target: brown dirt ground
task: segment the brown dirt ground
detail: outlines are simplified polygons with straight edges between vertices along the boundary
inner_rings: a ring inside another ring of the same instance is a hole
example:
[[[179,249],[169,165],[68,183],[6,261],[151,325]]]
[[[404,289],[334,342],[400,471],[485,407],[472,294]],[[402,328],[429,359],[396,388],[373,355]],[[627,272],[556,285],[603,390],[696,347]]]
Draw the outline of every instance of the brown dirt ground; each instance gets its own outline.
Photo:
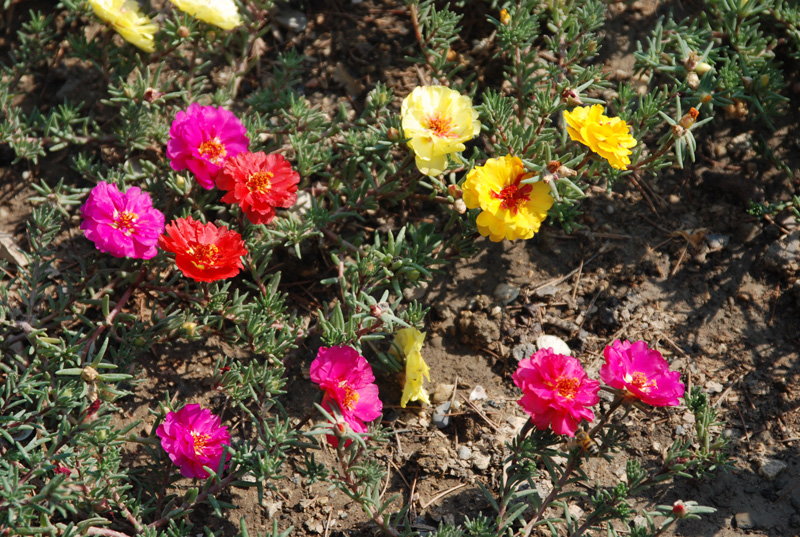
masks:
[[[462,261],[431,284],[422,298],[431,308],[424,356],[431,366],[432,391],[457,382],[460,393],[466,395],[479,384],[490,396],[480,407],[493,424],[464,407],[451,426],[441,431],[431,424],[431,409],[402,409],[387,403],[399,400],[399,389],[392,378],[378,379],[387,409],[386,424],[405,431],[381,452],[390,476],[384,494],[400,493],[403,502],[412,502],[410,520],[420,531],[482,512],[491,514],[476,482],[496,490],[504,450],[501,446],[524,416],[514,401],[520,395],[509,379],[521,351],[541,333],[563,337],[591,373],[599,370],[604,346],[617,338],[644,339],[661,350],[693,385],[705,387],[720,408],[735,470],[700,481],[681,480],[640,497],[639,508],[691,499],[718,509],[716,514],[678,525],[675,536],[794,535],[800,527],[800,397],[800,306],[789,288],[793,274],[774,270],[765,260],[770,247],[797,223],[779,217],[776,224],[761,223],[745,215],[746,202],[753,193],[771,201],[798,192],[798,178],[783,179],[753,151],[734,156],[718,150],[738,134],[759,131],[751,124],[733,120],[716,132],[703,131],[698,165],[641,180],[647,197],[630,183],[620,183],[608,194],[601,183],[583,204],[585,230],[569,235],[549,226],[529,242],[493,244],[483,239],[479,256]],[[354,90],[349,97],[334,66],[338,63],[367,89],[382,79],[401,96],[420,83],[417,71],[401,58],[416,45],[406,11],[390,2],[368,1],[353,7],[343,0],[308,9],[309,27],[301,34],[275,36],[286,46],[297,46],[314,59],[305,91],[314,102],[331,107],[339,100],[358,109],[365,96]],[[222,521],[201,510],[192,519],[227,535],[235,532],[241,515],[252,532],[265,531],[275,517],[281,529],[293,525],[297,534],[372,535],[378,531],[356,504],[320,485],[306,486],[298,471],[303,459],[296,456],[286,470],[287,479],[259,505],[254,490],[231,490],[227,498],[240,507]],[[148,409],[168,391],[182,400],[220,406],[210,383],[216,356],[233,351],[211,341],[167,348],[142,356],[134,395],[121,402],[124,418],[153,422]],[[658,462],[664,449],[692,424],[685,409],[657,410],[651,419],[635,412],[627,418],[628,446],[610,463],[593,459],[587,466],[590,477],[601,483],[612,483],[631,455]],[[644,34],[658,16],[680,5],[639,2],[611,5],[616,15],[609,24],[602,61],[616,78],[631,76],[633,39]],[[0,217],[3,229],[20,235],[29,212],[27,184],[42,177],[58,179],[60,169],[9,167],[10,155],[0,152]],[[287,357],[290,392],[284,404],[298,422],[316,393],[306,376],[317,345],[309,341]],[[775,133],[762,132],[796,171],[797,118],[790,114]],[[466,17],[466,33],[456,50],[483,36],[482,12]],[[781,459],[789,465],[774,481],[760,476],[758,467],[765,458]],[[520,296],[505,306],[491,298],[498,283],[519,287]],[[492,458],[488,469],[477,468],[474,457],[462,461],[456,452],[462,446]],[[752,528],[735,527],[734,514],[750,513]],[[423,217],[430,208],[411,208],[411,217]],[[710,238],[693,245],[686,237],[703,238]],[[320,458],[330,463],[333,455],[323,452]],[[553,281],[579,268],[565,281]]]

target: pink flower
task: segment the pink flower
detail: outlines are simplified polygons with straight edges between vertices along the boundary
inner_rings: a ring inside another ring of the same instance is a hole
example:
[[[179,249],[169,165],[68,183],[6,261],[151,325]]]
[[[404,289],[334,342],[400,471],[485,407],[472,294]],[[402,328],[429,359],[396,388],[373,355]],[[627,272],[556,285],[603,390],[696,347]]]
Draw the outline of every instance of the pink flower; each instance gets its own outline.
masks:
[[[624,390],[631,396],[653,406],[677,406],[685,391],[685,386],[680,380],[680,371],[670,371],[667,362],[658,351],[649,348],[644,341],[629,342],[616,340],[604,349],[606,363],[601,367],[600,376],[604,382],[615,389]]]
[[[233,113],[224,109],[211,106],[202,106],[192,103],[187,110],[178,112],[169,132],[170,138],[167,145],[167,154],[172,168],[177,171],[188,169],[194,173],[200,185],[209,190],[213,188],[216,175],[224,166],[227,160],[247,150],[249,143],[245,128]]]
[[[585,419],[591,422],[594,418],[594,413],[588,408],[599,402],[599,381],[589,379],[578,360],[570,356],[559,354],[549,349],[542,349],[520,362],[518,369],[512,376],[513,381],[523,392],[523,396],[518,402],[531,417],[533,424],[542,431],[550,426],[555,433],[573,436],[581,420]]]
[[[331,412],[331,401],[335,402],[346,422],[354,432],[361,433],[368,431],[365,422],[375,420],[382,412],[382,403],[378,397],[378,390],[372,370],[365,358],[361,356],[353,348],[345,346],[327,347],[320,348],[317,356],[310,366],[310,378],[325,391],[322,403],[322,407]],[[334,437],[328,436],[329,442],[335,446],[339,443]]]
[[[117,257],[128,257],[142,259],[150,259],[156,255],[158,238],[164,230],[165,216],[153,206],[150,196],[137,187],[132,187],[122,194],[116,184],[101,182],[92,189],[88,198],[81,208],[83,220],[80,227],[84,232],[86,238],[94,242],[97,249]]]
[[[190,404],[175,412],[169,412],[164,421],[157,429],[156,433],[161,439],[161,445],[168,454],[173,463],[180,467],[181,474],[185,477],[198,478],[206,478],[210,475],[202,466],[206,466],[214,470],[218,468],[223,452],[223,445],[230,445],[230,435],[225,426],[221,426],[220,418],[214,415],[207,409],[203,409],[197,404]],[[227,454],[226,462],[231,457]]]

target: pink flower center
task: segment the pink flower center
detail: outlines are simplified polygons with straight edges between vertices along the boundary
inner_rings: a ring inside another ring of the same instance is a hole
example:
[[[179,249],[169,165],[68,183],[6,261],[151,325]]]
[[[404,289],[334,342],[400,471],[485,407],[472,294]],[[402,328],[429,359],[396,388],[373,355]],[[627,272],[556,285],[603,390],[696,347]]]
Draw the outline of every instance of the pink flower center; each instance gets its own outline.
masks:
[[[217,136],[202,143],[198,149],[199,154],[213,164],[221,164],[224,160],[227,154],[224,144],[223,145]]]
[[[634,372],[632,375],[629,373],[625,375],[624,379],[626,383],[644,392],[648,392],[652,388],[656,387],[656,380],[650,380],[641,372]]]
[[[248,177],[246,185],[250,192],[266,193],[271,188],[271,180],[274,176],[271,172],[265,171],[259,171],[259,172],[252,174]]]
[[[353,390],[349,385],[346,380],[340,380],[338,387],[343,389],[345,393],[342,401],[340,401],[343,410],[352,410],[355,406],[359,399],[359,395],[357,391]]]
[[[139,217],[136,213],[125,211],[118,213],[115,210],[115,218],[112,227],[119,230],[128,236],[134,231],[134,224]]]
[[[567,399],[574,399],[577,394],[580,382],[577,378],[571,377],[562,377],[557,380],[556,387],[556,391],[563,397]]]
[[[200,244],[193,248],[189,249],[188,253],[194,257],[194,263],[199,269],[204,269],[208,266],[212,266],[216,265],[220,258],[218,246],[211,244]]]
[[[529,201],[532,185],[524,185],[519,188],[518,183],[522,176],[520,176],[514,184],[504,187],[499,193],[492,190],[491,195],[493,198],[502,200],[500,206],[505,209],[511,211],[514,216],[519,212],[519,205]]]
[[[194,452],[196,456],[202,456],[205,450],[208,446],[210,442],[211,436],[207,434],[199,433],[195,431],[191,431],[191,435],[193,439],[193,446]]]
[[[442,138],[448,138],[457,136],[457,134],[452,132],[452,118],[444,115],[438,111],[426,117],[427,127],[436,136]]]

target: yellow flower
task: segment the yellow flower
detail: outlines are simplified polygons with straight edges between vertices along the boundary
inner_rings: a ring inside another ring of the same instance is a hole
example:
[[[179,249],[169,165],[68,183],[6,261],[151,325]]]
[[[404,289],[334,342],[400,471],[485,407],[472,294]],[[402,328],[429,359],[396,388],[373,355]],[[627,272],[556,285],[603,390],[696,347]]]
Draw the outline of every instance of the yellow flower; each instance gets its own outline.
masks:
[[[153,52],[155,48],[154,43],[154,35],[158,30],[158,26],[148,17],[141,14],[137,3],[133,0],[88,0],[95,13],[100,19],[109,24],[128,42],[147,52]]]
[[[471,99],[455,91],[443,86],[418,86],[403,101],[401,109],[402,126],[406,137],[410,138],[408,145],[415,152],[417,166],[421,173],[430,176],[440,175],[447,167],[447,155],[465,150],[464,142],[473,139],[480,131],[480,124],[477,111],[473,108]]]
[[[395,336],[394,344],[405,356],[405,382],[401,399],[401,407],[405,408],[408,401],[421,401],[426,404],[430,404],[429,396],[423,386],[424,378],[430,380],[429,368],[422,357],[421,352],[425,334],[414,328],[406,328],[398,331]],[[392,354],[398,355],[397,349],[393,347]]]
[[[569,136],[574,140],[588,146],[591,150],[607,160],[612,167],[623,170],[631,163],[629,157],[632,152],[628,149],[637,145],[636,139],[631,136],[628,126],[623,120],[617,117],[610,118],[602,114],[604,110],[602,105],[596,104],[592,106],[578,107],[574,108],[572,112],[564,111]]]
[[[233,0],[170,0],[177,8],[192,16],[197,19],[216,26],[225,30],[230,30],[240,25],[241,21],[237,7]]]
[[[521,160],[518,157],[507,155],[499,158],[489,159],[484,166],[478,166],[469,172],[463,187],[463,200],[468,208],[482,208],[477,220],[478,231],[484,236],[488,236],[493,243],[504,240],[529,239],[537,232],[554,202],[548,185],[542,182],[531,184],[521,184],[522,180],[534,176],[525,170]]]
[[[508,25],[511,21],[511,17],[509,13],[506,9],[502,9],[500,13],[500,22],[504,25]]]

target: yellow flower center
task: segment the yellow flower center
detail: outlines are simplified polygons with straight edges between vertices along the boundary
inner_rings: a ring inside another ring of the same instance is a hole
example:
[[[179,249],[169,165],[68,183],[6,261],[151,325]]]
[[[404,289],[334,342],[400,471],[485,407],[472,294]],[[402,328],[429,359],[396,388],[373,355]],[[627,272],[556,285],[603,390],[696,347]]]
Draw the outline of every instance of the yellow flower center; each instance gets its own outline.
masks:
[[[196,432],[192,430],[191,435],[193,439],[193,447],[195,455],[199,456],[203,455],[204,451],[208,447],[211,437],[210,435]]]
[[[112,227],[119,230],[128,236],[133,232],[135,222],[138,220],[139,216],[135,213],[127,211],[123,211],[123,212],[115,214],[115,218]]]
[[[200,268],[203,269],[209,266],[215,266],[219,258],[219,250],[217,246],[213,244],[201,244],[193,248],[189,248],[189,254],[194,257],[194,264]]]
[[[503,188],[500,192],[492,191],[491,195],[493,198],[502,200],[500,206],[505,209],[509,210],[515,215],[518,213],[519,205],[529,201],[532,188],[532,185],[524,185],[520,188],[515,180],[515,184],[509,185]]]
[[[647,392],[651,389],[656,387],[656,381],[652,380],[648,380],[645,374],[641,372],[634,372],[631,376],[630,372],[623,377],[626,383],[641,390],[642,391]]]
[[[573,377],[562,377],[558,379],[556,386],[556,391],[563,397],[567,399],[573,399],[577,395],[577,391],[580,384],[579,380]]]
[[[202,143],[198,149],[198,152],[212,164],[219,164],[224,161],[227,154],[225,147],[217,137],[216,137]]]
[[[442,138],[448,138],[457,136],[457,134],[452,132],[452,118],[448,116],[444,115],[441,112],[437,111],[427,117],[427,128],[436,136]]]
[[[359,399],[359,395],[357,391],[353,390],[348,384],[346,380],[341,380],[339,383],[339,387],[343,389],[345,392],[344,398],[341,402],[342,408],[344,410],[352,410],[355,406]]]
[[[271,180],[274,176],[271,172],[260,171],[249,176],[246,183],[247,188],[252,192],[266,193],[271,188]]]

